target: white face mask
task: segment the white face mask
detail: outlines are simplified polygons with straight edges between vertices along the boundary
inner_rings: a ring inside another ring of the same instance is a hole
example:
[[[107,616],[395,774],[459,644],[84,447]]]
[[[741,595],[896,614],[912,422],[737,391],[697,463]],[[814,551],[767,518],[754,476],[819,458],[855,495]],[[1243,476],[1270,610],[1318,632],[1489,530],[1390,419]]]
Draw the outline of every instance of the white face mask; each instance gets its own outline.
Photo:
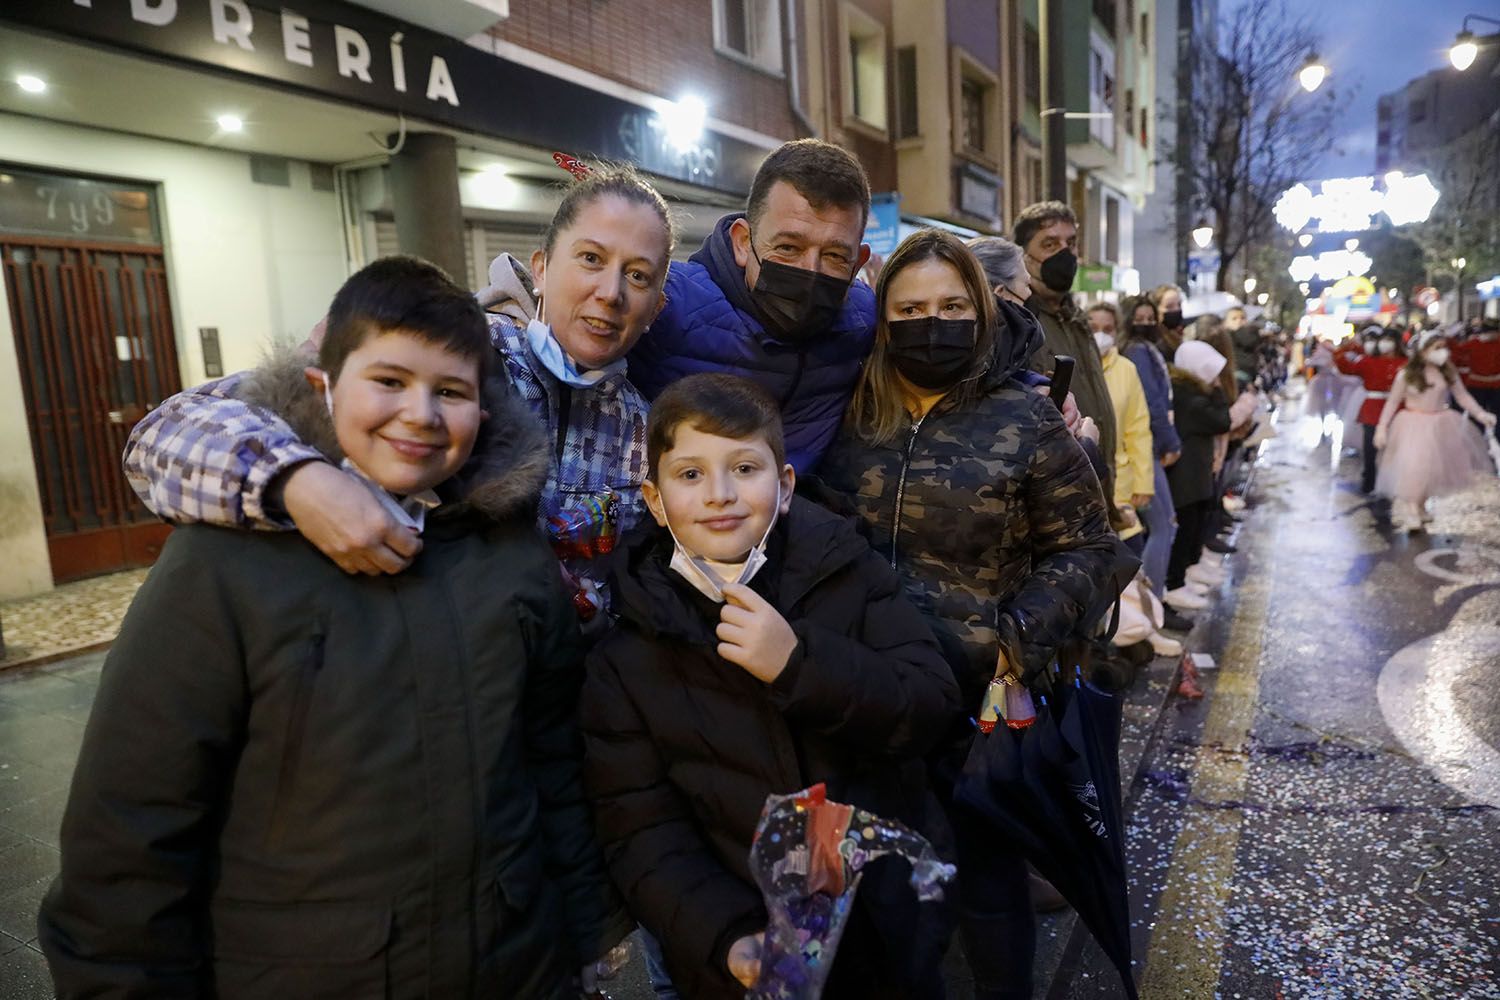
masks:
[[[1436,348],[1427,352],[1426,356],[1426,360],[1431,363],[1440,367],[1446,364],[1450,357],[1450,350],[1447,348]]]
[[[1096,331],[1092,334],[1101,356],[1107,354],[1115,345],[1115,338],[1113,334],[1100,331]]]
[[[780,514],[780,481],[778,477],[776,498],[772,518],[759,543],[751,549],[744,563],[717,563],[704,557],[692,555],[677,538],[668,520],[666,525],[674,543],[674,551],[670,564],[671,568],[707,597],[717,603],[725,603],[722,588],[728,583],[747,584],[766,563],[765,546]],[[727,578],[727,573],[734,570],[737,565],[738,569],[732,581]]]
[[[560,382],[574,388],[586,389],[591,388],[603,380],[626,369],[627,361],[623,358],[601,368],[581,372],[571,357],[565,352],[545,321],[545,301],[538,309],[538,316],[529,322],[525,330],[528,343],[534,356]]]
[[[1377,346],[1377,353],[1382,354],[1393,354],[1396,350],[1396,343],[1389,341],[1380,341]]]
[[[434,490],[428,489],[415,494],[398,497],[378,484],[346,457],[339,466],[369,488],[379,503],[400,524],[420,536],[425,526],[425,515],[429,509],[439,506],[441,501]],[[333,418],[334,406],[330,379],[325,372],[323,384],[324,399],[329,416]]]

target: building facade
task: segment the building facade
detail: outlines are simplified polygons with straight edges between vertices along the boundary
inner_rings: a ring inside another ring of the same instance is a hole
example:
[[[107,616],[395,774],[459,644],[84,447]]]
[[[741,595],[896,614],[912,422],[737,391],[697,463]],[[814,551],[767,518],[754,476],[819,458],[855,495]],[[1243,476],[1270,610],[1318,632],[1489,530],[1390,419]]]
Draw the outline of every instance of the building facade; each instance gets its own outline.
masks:
[[[807,62],[792,4],[776,0],[613,0],[509,0],[305,0],[293,11],[234,0],[15,0],[0,7],[0,250],[5,275],[0,340],[0,599],[36,593],[68,579],[152,561],[166,530],[133,498],[120,473],[119,456],[132,425],[177,388],[254,365],[273,340],[302,340],[346,274],[383,252],[421,252],[475,288],[484,283],[487,262],[501,250],[529,256],[562,193],[554,151],[635,162],[673,203],[689,254],[722,213],[741,207],[759,160],[780,142],[810,132],[801,94]]]

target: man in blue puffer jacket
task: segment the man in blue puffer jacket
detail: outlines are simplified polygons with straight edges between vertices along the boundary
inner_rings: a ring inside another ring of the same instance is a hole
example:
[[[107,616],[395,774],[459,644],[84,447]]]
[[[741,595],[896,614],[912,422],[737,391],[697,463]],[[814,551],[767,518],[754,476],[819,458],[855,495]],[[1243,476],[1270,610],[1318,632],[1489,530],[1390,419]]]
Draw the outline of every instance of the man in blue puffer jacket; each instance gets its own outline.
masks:
[[[746,213],[725,216],[687,264],[672,263],[665,287],[667,304],[629,356],[628,378],[649,399],[684,375],[708,370],[748,377],[766,389],[782,406],[788,461],[801,473],[809,472],[836,435],[863,361],[873,346],[874,292],[856,277],[871,252],[862,239],[871,199],[864,170],[848,151],[817,139],[786,142],[765,159],[752,183]]]

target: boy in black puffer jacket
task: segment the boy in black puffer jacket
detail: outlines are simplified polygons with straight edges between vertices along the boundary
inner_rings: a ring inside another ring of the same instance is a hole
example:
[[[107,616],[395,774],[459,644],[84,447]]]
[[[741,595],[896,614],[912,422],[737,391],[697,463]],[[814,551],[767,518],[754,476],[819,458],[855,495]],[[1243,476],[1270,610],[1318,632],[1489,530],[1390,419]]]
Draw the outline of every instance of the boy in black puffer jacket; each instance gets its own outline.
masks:
[[[586,744],[585,780],[612,877],[639,922],[660,941],[673,982],[693,999],[741,997],[758,972],[758,946],[768,918],[747,864],[752,835],[766,797],[826,781],[830,797],[909,824],[946,852],[948,837],[921,760],[962,713],[953,676],[920,614],[901,596],[901,582],[846,521],[792,495],[795,475],[785,460],[778,410],[770,397],[747,380],[725,375],[694,375],[670,386],[653,405],[647,435],[650,478],[642,492],[660,528],[635,535],[623,552],[612,583],[619,626],[590,654],[581,712]],[[886,858],[867,869],[825,996],[941,997],[940,964],[951,925],[945,905],[917,903],[902,863]]]

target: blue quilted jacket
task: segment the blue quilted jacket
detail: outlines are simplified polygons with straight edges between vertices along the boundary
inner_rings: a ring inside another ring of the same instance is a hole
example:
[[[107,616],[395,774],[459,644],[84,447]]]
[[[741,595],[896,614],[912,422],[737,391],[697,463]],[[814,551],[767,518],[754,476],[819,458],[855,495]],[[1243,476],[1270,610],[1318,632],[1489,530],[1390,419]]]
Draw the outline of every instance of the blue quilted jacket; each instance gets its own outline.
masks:
[[[687,263],[672,263],[666,283],[667,305],[629,355],[629,380],[649,399],[684,375],[707,371],[725,372],[751,378],[781,403],[788,460],[801,474],[811,469],[836,436],[863,362],[874,343],[874,293],[863,281],[855,280],[832,330],[802,346],[781,342],[766,332],[746,286],[743,270],[736,264],[727,230],[739,215],[726,216]]]

